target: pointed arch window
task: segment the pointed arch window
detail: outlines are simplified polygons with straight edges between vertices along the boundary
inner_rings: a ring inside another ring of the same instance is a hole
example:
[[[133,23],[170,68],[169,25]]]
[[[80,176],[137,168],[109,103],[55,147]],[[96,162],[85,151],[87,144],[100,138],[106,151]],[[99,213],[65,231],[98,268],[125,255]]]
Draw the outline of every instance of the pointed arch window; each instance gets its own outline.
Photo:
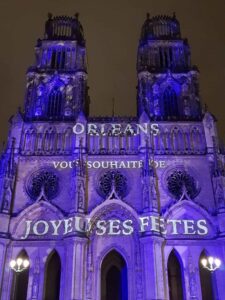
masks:
[[[49,95],[47,111],[47,117],[51,119],[58,119],[61,117],[62,113],[62,105],[63,97],[62,93],[59,88],[54,88],[50,93]]]
[[[64,69],[65,67],[66,58],[66,54],[65,49],[61,48],[57,48],[59,49],[54,49],[52,50],[51,63],[51,68],[54,69]]]
[[[184,140],[182,131],[178,127],[174,127],[171,131],[172,142],[172,146],[174,151],[183,151],[184,147]]]
[[[107,254],[102,263],[101,268],[101,300],[128,300],[128,294],[127,271],[127,266],[125,260],[117,251],[113,250]]]
[[[213,300],[215,299],[213,289],[213,275],[210,271],[203,267],[204,266],[200,263],[202,259],[207,257],[206,253],[207,252],[203,251],[200,256],[199,263],[199,272],[201,285],[202,299],[208,299]]]
[[[46,263],[45,271],[44,290],[44,298],[42,299],[53,300],[59,300],[60,294],[60,288],[61,268],[61,263],[60,258],[57,252],[53,251],[49,256]]]
[[[173,51],[173,48],[171,47],[169,47],[169,53],[170,67],[174,67]]]
[[[54,50],[52,51],[51,62],[51,68],[54,69],[56,64],[56,50]]]
[[[27,294],[29,275],[29,266],[28,268],[22,271],[17,273],[13,271],[13,278],[12,282],[11,295],[10,299],[13,300],[26,300],[27,298]],[[25,250],[22,250],[18,256],[16,257],[19,258],[30,260]]]
[[[71,128],[67,128],[65,132],[64,133],[64,138],[63,149],[66,151],[70,151],[72,147],[72,130]]]
[[[175,118],[179,116],[178,103],[177,99],[177,95],[175,91],[171,87],[167,87],[164,92],[163,95],[164,116],[169,119],[170,118]]]
[[[175,251],[173,250],[170,254],[168,260],[168,264],[167,266],[168,270],[168,274],[169,294],[169,299],[172,300],[183,300],[184,298],[184,281],[182,272],[182,268],[179,260]]]

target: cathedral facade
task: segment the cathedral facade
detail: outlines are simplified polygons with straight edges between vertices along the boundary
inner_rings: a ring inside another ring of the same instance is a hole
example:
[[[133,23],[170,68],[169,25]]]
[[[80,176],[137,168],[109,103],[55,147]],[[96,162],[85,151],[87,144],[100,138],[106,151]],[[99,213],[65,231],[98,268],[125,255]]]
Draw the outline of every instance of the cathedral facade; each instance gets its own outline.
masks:
[[[142,26],[137,55],[137,116],[120,117],[116,116],[96,117],[90,116],[87,78],[86,49],[83,29],[78,17],[53,16],[49,14],[43,39],[38,39],[35,49],[36,63],[26,71],[26,91],[24,108],[11,117],[7,144],[1,155],[0,172],[0,299],[5,300],[161,300],[206,300],[225,300],[224,282],[225,278],[225,186],[224,155],[220,148],[215,117],[201,106],[199,91],[199,71],[191,62],[190,48],[187,39],[182,39],[179,22],[175,16],[148,16]],[[221,267],[212,272],[202,266],[201,260],[210,256],[221,259]],[[29,266],[21,272],[15,272],[10,266],[10,261],[19,257],[29,259]]]

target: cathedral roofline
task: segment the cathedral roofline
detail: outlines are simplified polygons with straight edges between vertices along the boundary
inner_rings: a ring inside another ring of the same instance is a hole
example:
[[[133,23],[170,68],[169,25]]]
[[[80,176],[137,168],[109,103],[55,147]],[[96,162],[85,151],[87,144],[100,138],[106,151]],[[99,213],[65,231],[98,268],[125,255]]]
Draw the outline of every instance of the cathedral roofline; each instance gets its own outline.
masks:
[[[146,19],[142,27],[140,41],[153,40],[167,40],[171,39],[174,40],[178,39],[177,40],[181,39],[180,24],[176,17],[175,13],[174,12],[173,16],[165,15],[158,15],[151,18],[149,13],[147,13]]]
[[[87,75],[87,70],[85,69],[80,68],[78,69],[56,69],[58,70],[51,68],[53,69],[49,68],[48,67],[47,71],[46,73],[46,68],[42,68],[35,66],[30,66],[27,70],[26,74],[30,73],[46,74],[52,74],[50,75],[57,74],[66,74],[64,75],[79,73],[79,72],[84,73]]]
[[[53,17],[52,13],[48,13],[48,19],[45,24],[45,31],[44,40],[64,40],[62,41],[71,40],[76,40],[81,44],[85,44],[84,34],[83,32],[83,28],[78,18],[80,14],[76,13],[73,17],[65,16],[57,16]]]
[[[138,117],[136,116],[92,116],[88,117],[88,122],[115,122],[119,121],[124,122],[136,122],[138,121]]]

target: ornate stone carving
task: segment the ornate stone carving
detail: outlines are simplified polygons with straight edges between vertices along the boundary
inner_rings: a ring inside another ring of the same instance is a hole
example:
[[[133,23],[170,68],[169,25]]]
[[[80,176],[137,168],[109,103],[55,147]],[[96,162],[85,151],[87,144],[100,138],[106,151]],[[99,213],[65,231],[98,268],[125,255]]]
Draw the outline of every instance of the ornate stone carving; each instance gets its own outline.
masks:
[[[128,193],[128,185],[127,178],[120,172],[116,170],[110,170],[105,173],[100,177],[98,185],[98,192],[101,196],[105,198],[110,195],[110,192],[112,191],[113,185],[117,194],[120,198],[124,198]]]
[[[190,199],[193,199],[199,194],[200,190],[195,179],[189,174],[184,170],[177,170],[172,173],[172,174],[168,176],[167,181],[167,186],[169,191],[177,200],[181,199],[182,196],[184,192],[185,189],[186,193]]]
[[[40,266],[40,259],[38,255],[35,259],[34,270],[33,274],[32,291],[32,299],[38,299],[39,285]]]
[[[193,261],[191,253],[189,251],[188,258],[188,265],[189,281],[189,285],[190,299],[194,299],[197,300],[197,287],[196,278],[197,268],[193,266]]]
[[[54,199],[57,195],[59,191],[59,179],[56,174],[55,174],[51,171],[43,169],[32,174],[28,182],[27,183],[27,192],[29,195],[33,200],[37,200],[41,193],[42,192],[43,192],[47,199],[50,200]]]
[[[93,272],[92,259],[92,255],[91,246],[89,246],[88,254],[87,259],[87,282],[86,291],[87,299],[91,299],[92,297],[92,280]]]

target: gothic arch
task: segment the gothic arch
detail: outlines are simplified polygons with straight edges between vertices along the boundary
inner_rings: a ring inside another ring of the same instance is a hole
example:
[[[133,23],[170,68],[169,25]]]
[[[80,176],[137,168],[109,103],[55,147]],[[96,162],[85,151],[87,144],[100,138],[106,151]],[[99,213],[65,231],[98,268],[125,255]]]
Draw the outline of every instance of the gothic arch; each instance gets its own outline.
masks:
[[[127,264],[122,254],[114,249],[110,250],[104,257],[101,263],[101,300],[128,300],[128,287]]]
[[[175,118],[179,116],[179,115],[178,97],[176,92],[171,86],[167,86],[169,87],[166,87],[162,94],[163,110],[164,117],[168,119]]]
[[[170,146],[171,141],[170,136],[170,132],[168,128],[166,127],[163,132],[162,134],[164,135],[162,136],[163,142],[163,148],[164,148],[166,152],[170,150],[171,150],[171,144]]]
[[[203,142],[201,133],[200,128],[196,127],[192,127],[190,131],[191,147],[193,151],[200,151],[202,147]]]
[[[46,112],[49,119],[56,120],[61,118],[63,114],[64,100],[64,92],[60,86],[55,85],[55,86],[51,87],[53,88],[49,91],[48,95],[47,108]]]
[[[185,291],[184,281],[183,270],[183,265],[181,259],[179,255],[175,249],[173,249],[170,253],[167,262],[168,280],[169,292],[169,296],[170,300],[178,300],[176,299],[182,300],[184,299]]]
[[[171,144],[173,148],[173,149],[175,152],[179,151],[183,151],[184,149],[184,137],[182,129],[178,126],[171,128],[171,137],[172,139]]]
[[[11,291],[11,295],[10,299],[13,300],[25,300],[27,299],[27,295],[29,276],[29,267],[23,271],[22,272],[16,273],[13,271],[13,277]],[[21,257],[20,258],[29,260],[29,258],[27,253],[24,249],[22,250],[21,250],[17,256],[17,258]]]
[[[213,226],[214,222],[212,218],[209,214],[204,208],[200,206],[196,203],[190,200],[183,200],[179,201],[168,209],[164,215],[165,218],[177,217],[181,217],[182,215],[182,208],[184,208],[192,214],[198,213],[198,215],[203,217],[207,219],[212,226]]]
[[[213,219],[205,209],[194,202],[190,200],[183,200],[179,201],[173,205],[164,213],[163,218],[166,220],[180,220],[184,219],[188,220],[196,220],[196,223],[198,220],[202,220],[206,221],[206,225],[208,230],[209,231],[205,234],[200,235],[200,237],[207,238],[212,238],[215,236],[216,230]]]
[[[202,299],[204,300],[206,299],[215,300],[215,298],[213,286],[214,284],[213,279],[213,275],[210,271],[203,267],[202,263],[201,265],[201,260],[209,255],[205,249],[201,252],[199,259],[199,272],[201,287]]]
[[[45,131],[44,132],[43,147],[44,145],[43,149],[44,148],[43,150],[48,151],[54,151],[56,147],[56,141],[57,133],[55,127],[47,127]]]
[[[63,219],[64,216],[62,212],[55,206],[49,202],[42,200],[38,201],[40,202],[36,202],[21,211],[17,217],[13,219],[10,225],[10,232],[13,238],[18,239],[23,239],[22,237],[24,236],[25,232],[24,224],[24,220],[28,220],[35,221],[40,219],[40,216],[44,215],[48,215],[50,219]]]
[[[161,153],[159,154],[164,153],[165,149],[165,132],[164,134],[165,129],[162,125],[160,128],[159,134],[157,135],[158,139],[158,143],[160,152]]]
[[[37,131],[35,127],[31,126],[31,127],[25,130],[24,135],[23,149],[24,151],[28,151],[32,152],[36,150],[37,133]]]
[[[138,221],[139,217],[135,210],[126,203],[121,200],[115,199],[107,199],[99,205],[94,208],[90,213],[89,215],[90,219],[95,221],[96,220],[101,219],[105,216],[107,216],[112,213],[117,212],[119,215],[119,211],[123,216],[129,216],[130,220],[131,218],[134,224],[133,225],[138,227]]]
[[[129,271],[128,274],[128,278],[129,286],[134,279],[138,284],[136,292],[141,294],[143,292],[142,288],[141,277],[143,275],[138,272],[134,273],[132,272],[132,268],[134,265],[140,268],[142,267],[141,254],[140,250],[139,237],[139,230],[138,217],[135,211],[125,203],[119,200],[107,200],[100,204],[101,208],[97,207],[93,210],[89,216],[95,225],[95,220],[99,220],[120,219],[121,221],[129,219],[132,220],[132,226],[134,230],[131,234],[125,237],[123,235],[111,236],[107,235],[105,238],[105,243],[101,243],[102,237],[98,238],[94,233],[94,229],[91,233],[89,237],[90,240],[89,253],[92,253],[97,246],[99,254],[95,263],[95,268],[100,272],[95,274],[95,280],[99,283],[96,288],[96,295],[101,294],[99,289],[101,285],[99,281],[100,277],[101,264],[103,259],[110,251],[115,250],[121,254],[126,262]]]
[[[73,131],[71,127],[70,127],[66,128],[66,129],[63,134],[63,147],[64,151],[71,151],[72,147],[72,143]],[[75,135],[74,136],[75,138]]]
[[[57,251],[53,250],[49,255],[46,261],[45,266],[44,285],[44,289],[43,296],[44,294],[44,299],[53,300],[59,300],[60,298],[60,292],[61,272],[61,260],[59,255]]]
[[[50,65],[51,69],[63,69],[65,68],[66,60],[66,49],[65,51],[64,47],[56,47],[51,49],[51,61]]]
[[[102,263],[104,259],[110,252],[115,251],[121,256],[123,257],[124,261],[125,261],[127,266],[130,266],[131,262],[130,258],[127,251],[126,251],[125,247],[122,246],[117,243],[112,243],[111,245],[104,248],[100,253],[98,257],[98,261],[97,262],[100,267],[101,267]]]

